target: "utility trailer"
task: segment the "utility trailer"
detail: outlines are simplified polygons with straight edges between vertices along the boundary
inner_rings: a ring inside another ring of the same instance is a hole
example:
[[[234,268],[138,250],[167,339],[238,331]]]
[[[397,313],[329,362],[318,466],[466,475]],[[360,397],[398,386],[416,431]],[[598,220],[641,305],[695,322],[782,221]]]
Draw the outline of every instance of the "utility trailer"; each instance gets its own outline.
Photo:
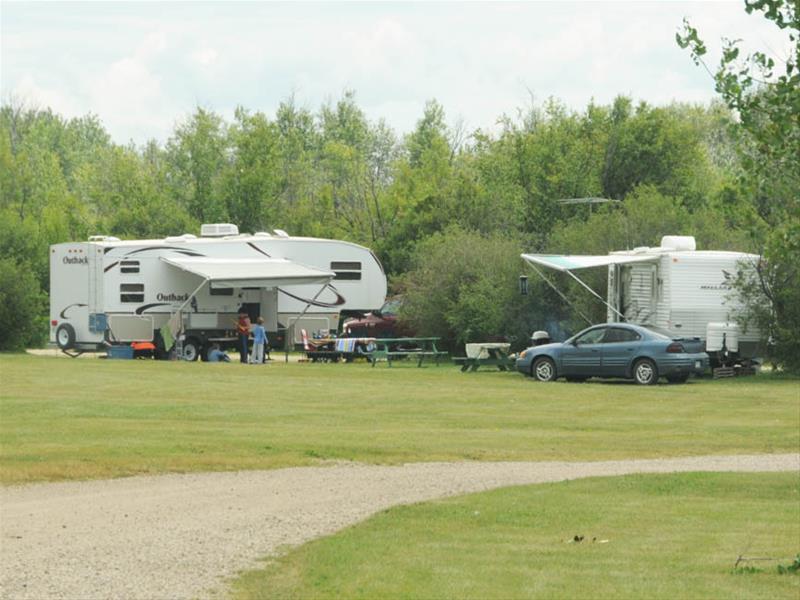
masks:
[[[262,316],[273,346],[288,333],[287,344],[300,343],[300,330],[337,330],[342,318],[380,308],[386,298],[387,280],[378,258],[367,248],[344,241],[290,236],[281,230],[240,235],[235,224],[204,224],[199,237],[189,234],[161,239],[123,241],[109,236],[92,236],[88,241],[57,244],[50,247],[50,341],[66,352],[98,351],[115,344],[152,340],[161,354],[168,349],[163,346],[175,338],[183,358],[191,360],[204,355],[207,345],[217,342],[223,347],[235,345],[235,325],[239,311],[247,312],[252,320]]]
[[[660,246],[613,252],[605,256],[523,254],[522,258],[551,285],[555,287],[539,268],[544,267],[566,273],[606,305],[608,322],[627,322],[651,328],[674,338],[695,339],[701,342],[703,350],[709,353],[713,364],[726,364],[737,358],[753,359],[761,353],[761,332],[753,326],[744,331],[735,323],[742,312],[742,307],[733,296],[731,285],[740,269],[754,269],[759,259],[757,255],[739,252],[719,251],[698,251],[693,236],[663,236]],[[607,295],[605,299],[573,272],[594,267],[608,269]]]

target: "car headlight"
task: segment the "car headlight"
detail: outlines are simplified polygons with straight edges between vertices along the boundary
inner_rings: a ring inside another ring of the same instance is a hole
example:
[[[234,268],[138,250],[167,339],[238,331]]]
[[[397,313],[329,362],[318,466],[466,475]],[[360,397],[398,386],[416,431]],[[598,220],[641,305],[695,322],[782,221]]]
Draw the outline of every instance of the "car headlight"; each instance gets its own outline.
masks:
[[[518,358],[521,359],[525,358],[526,355],[528,351],[527,349],[525,350],[524,350],[520,353]]]

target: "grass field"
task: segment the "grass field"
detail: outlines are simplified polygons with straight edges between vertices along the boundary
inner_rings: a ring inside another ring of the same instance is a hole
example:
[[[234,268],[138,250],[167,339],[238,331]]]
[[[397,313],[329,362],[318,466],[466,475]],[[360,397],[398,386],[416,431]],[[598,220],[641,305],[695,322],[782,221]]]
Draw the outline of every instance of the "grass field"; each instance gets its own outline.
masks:
[[[788,566],[800,551],[800,483],[797,474],[693,474],[647,475],[592,479],[505,489],[413,506],[394,508],[336,535],[311,542],[268,564],[264,570],[247,573],[234,583],[233,597],[239,600],[263,598],[500,598],[654,598],[797,599],[800,595],[800,575],[778,574],[777,565]],[[778,559],[744,563],[747,568],[733,569],[738,555]],[[581,543],[568,543],[576,534],[585,536]]]
[[[270,468],[317,463],[322,460],[349,460],[375,463],[450,460],[579,460],[797,451],[800,446],[800,388],[797,381],[765,375],[740,380],[702,381],[644,388],[627,383],[539,384],[516,374],[493,372],[462,374],[455,367],[369,366],[365,364],[272,364],[268,366],[142,361],[79,360],[0,354],[0,481],[6,484],[33,481],[112,477],[144,473]]]

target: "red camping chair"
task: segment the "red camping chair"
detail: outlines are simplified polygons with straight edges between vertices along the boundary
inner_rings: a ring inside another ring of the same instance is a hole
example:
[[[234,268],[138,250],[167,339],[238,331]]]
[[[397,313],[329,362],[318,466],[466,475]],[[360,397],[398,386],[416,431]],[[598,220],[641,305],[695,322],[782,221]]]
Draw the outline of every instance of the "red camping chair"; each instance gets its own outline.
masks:
[[[300,360],[306,363],[309,359],[309,352],[313,351],[310,344],[309,345],[308,337],[306,329],[301,329],[301,337],[303,344],[303,348],[305,352],[305,358]]]

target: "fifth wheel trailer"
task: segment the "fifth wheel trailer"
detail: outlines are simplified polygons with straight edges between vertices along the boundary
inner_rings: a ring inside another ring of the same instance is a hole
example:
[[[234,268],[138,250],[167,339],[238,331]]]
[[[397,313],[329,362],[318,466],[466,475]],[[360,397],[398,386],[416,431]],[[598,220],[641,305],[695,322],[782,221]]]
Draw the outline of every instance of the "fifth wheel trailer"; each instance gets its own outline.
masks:
[[[740,269],[754,269],[759,259],[757,255],[740,252],[696,250],[696,240],[690,236],[664,236],[659,247],[644,247],[598,256],[522,254],[523,258],[541,275],[540,266],[567,273],[607,305],[607,322],[628,322],[655,329],[672,337],[699,338],[709,353],[719,352],[724,338],[727,350],[737,350],[741,356],[751,358],[757,356],[760,350],[761,332],[752,326],[742,331],[736,323],[742,312],[742,307],[733,294],[731,285]],[[573,272],[593,267],[606,267],[608,271],[607,297],[605,301]]]
[[[381,263],[368,248],[344,241],[290,236],[282,231],[239,234],[235,224],[205,224],[199,237],[189,234],[149,240],[122,240],[105,236],[92,236],[88,241],[57,244],[50,247],[50,341],[64,350],[100,350],[114,343],[157,339],[167,323],[187,341],[187,358],[193,359],[210,342],[229,343],[233,338],[237,313],[243,309],[253,318],[262,316],[273,340],[287,330],[294,335],[293,343],[300,342],[300,330],[336,330],[341,316],[362,314],[380,308],[386,298],[387,282]]]

